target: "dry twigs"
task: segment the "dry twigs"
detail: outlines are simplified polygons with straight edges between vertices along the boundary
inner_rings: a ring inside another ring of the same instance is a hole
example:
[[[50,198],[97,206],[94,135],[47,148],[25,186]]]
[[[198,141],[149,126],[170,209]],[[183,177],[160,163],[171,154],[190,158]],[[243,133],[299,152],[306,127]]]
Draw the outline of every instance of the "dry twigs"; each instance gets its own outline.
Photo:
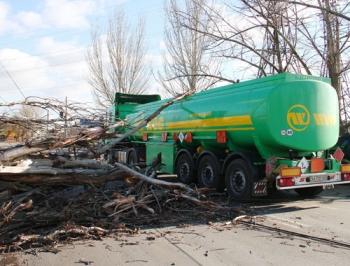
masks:
[[[117,145],[125,138],[145,125],[175,99],[163,106],[134,129],[104,146],[95,145],[110,135],[106,134],[110,126],[97,131],[89,132],[79,129],[76,134],[65,137],[59,134],[49,134],[42,138],[30,140],[24,144],[4,150],[0,156],[1,165],[0,172],[0,250],[5,251],[20,250],[28,247],[45,246],[46,250],[51,250],[49,246],[59,242],[67,242],[79,239],[99,239],[117,232],[137,233],[139,227],[181,223],[203,222],[220,217],[228,217],[233,218],[244,213],[241,207],[230,206],[225,197],[221,197],[222,203],[215,203],[210,190],[185,185],[181,183],[165,181],[157,178],[156,172],[161,163],[147,167],[147,171],[141,173],[121,164],[110,165],[101,160],[100,156],[112,146]],[[126,121],[122,121],[116,126],[122,126]],[[133,184],[127,183],[128,179],[133,180]],[[45,106],[53,103],[47,101]]]
[[[132,233],[131,228],[153,225],[163,225],[179,223],[191,223],[195,221],[202,222],[224,216],[234,217],[242,213],[241,208],[215,203],[208,199],[201,200],[205,195],[205,191],[193,189],[186,191],[170,188],[172,183],[163,181],[167,186],[163,186],[141,181],[132,186],[124,181],[118,181],[99,188],[92,186],[55,187],[46,185],[42,187],[32,186],[32,190],[25,192],[11,191],[9,197],[1,200],[2,204],[0,223],[0,250],[16,250],[28,247],[53,245],[54,243],[82,239],[98,239],[117,232],[125,232]],[[10,202],[5,200],[12,198]]]

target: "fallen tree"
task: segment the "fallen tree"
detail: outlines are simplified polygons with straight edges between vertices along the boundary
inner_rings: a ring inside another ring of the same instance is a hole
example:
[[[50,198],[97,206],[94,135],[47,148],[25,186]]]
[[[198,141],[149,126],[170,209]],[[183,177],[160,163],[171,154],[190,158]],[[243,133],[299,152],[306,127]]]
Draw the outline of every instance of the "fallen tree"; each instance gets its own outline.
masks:
[[[144,127],[163,110],[175,102],[193,93],[189,91],[167,102],[138,125],[122,135],[112,135],[108,133],[111,129],[126,126],[127,121],[121,121],[113,125],[104,126],[92,132],[83,127],[76,127],[73,134],[59,133],[55,132],[48,134],[40,135],[39,137],[29,139],[24,143],[2,150],[0,154],[0,180],[2,180],[25,183],[50,184],[56,183],[73,184],[102,184],[114,180],[121,180],[136,174],[134,173],[125,173],[126,167],[118,171],[115,167],[102,161],[100,157],[113,147],[141,128]],[[64,109],[61,104],[56,104],[49,100],[35,101],[31,102],[27,100],[19,104],[26,104],[30,106],[40,107],[45,109],[50,108],[60,112]],[[25,124],[28,127],[37,127],[43,120],[22,120],[17,117],[13,123]],[[76,103],[69,105],[70,110],[76,114],[80,114],[84,111],[78,108]],[[114,137],[114,140],[103,146],[104,139]],[[73,115],[67,119],[72,120],[77,119],[77,115]],[[0,121],[10,121],[2,117]],[[88,114],[94,113],[90,110]],[[6,105],[11,106],[17,103]],[[58,122],[54,118],[53,122]]]
[[[207,220],[219,216],[235,217],[245,212],[241,207],[215,203],[211,200],[212,191],[171,181],[157,179],[157,172],[162,165],[160,155],[155,162],[137,171],[121,164],[109,165],[102,156],[112,147],[120,143],[130,135],[145,126],[165,108],[192,93],[188,92],[168,102],[134,128],[122,135],[108,133],[111,128],[127,126],[127,121],[121,121],[115,125],[102,127],[91,132],[85,128],[75,128],[74,134],[60,133],[55,132],[30,139],[19,145],[2,150],[0,157],[0,249],[4,251],[17,250],[29,247],[42,246],[49,250],[54,250],[53,246],[56,241],[70,241],[83,238],[99,238],[121,230],[131,233],[135,227],[152,224],[189,223],[195,220]],[[44,103],[34,102],[33,106],[54,106],[58,111],[63,108],[46,100]],[[103,139],[114,138],[109,144],[103,145]],[[74,105],[73,110],[79,114],[79,109]],[[29,121],[37,125],[41,121]]]
[[[106,153],[111,148],[139,130],[144,127],[163,110],[174,103],[193,93],[189,91],[175,98],[170,100],[136,126],[123,135],[115,135],[114,140],[105,145],[98,147],[91,146],[91,143],[100,140],[113,137],[106,132],[114,128],[125,126],[127,121],[121,121],[113,125],[109,125],[92,132],[87,131],[85,128],[76,128],[75,135],[67,137],[66,134],[47,134],[41,137],[27,140],[23,145],[19,145],[16,147],[2,151],[0,155],[0,162],[5,162],[12,161],[18,158],[34,153],[77,145],[86,147],[89,152],[79,155],[89,159],[97,158],[102,154]],[[42,123],[42,120],[23,121],[17,119],[19,124],[28,123],[26,126],[27,128],[31,122],[33,127],[37,127],[38,124]],[[21,104],[27,103],[25,104],[36,106],[45,106],[41,108],[48,108],[48,104],[46,101],[42,103],[34,102],[28,102],[26,101]],[[78,113],[83,112],[75,106],[71,107],[74,112]],[[51,105],[57,110],[62,110],[56,105]],[[77,116],[73,116],[68,119],[71,120],[77,119]],[[0,122],[5,120],[9,121],[8,119],[0,118]],[[101,120],[100,124],[105,124]],[[13,104],[9,104],[6,106],[10,106]]]

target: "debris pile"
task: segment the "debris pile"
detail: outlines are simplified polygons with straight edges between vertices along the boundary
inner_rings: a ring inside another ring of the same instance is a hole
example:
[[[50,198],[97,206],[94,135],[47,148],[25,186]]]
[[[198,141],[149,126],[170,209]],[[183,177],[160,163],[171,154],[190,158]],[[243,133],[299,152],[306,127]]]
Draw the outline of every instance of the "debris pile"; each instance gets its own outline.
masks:
[[[56,243],[81,239],[97,239],[118,232],[132,232],[138,228],[149,226],[159,226],[198,222],[204,222],[222,217],[234,218],[245,213],[244,208],[232,206],[228,201],[225,194],[219,194],[215,191],[179,183],[174,180],[165,180],[156,175],[161,166],[161,159],[154,160],[157,164],[153,163],[145,168],[123,165],[119,163],[109,164],[101,156],[91,160],[91,153],[95,155],[99,147],[93,149],[90,140],[98,139],[90,135],[81,135],[59,142],[55,141],[55,149],[48,147],[53,144],[48,138],[36,145],[21,145],[9,148],[3,151],[0,172],[0,247],[2,251],[15,251],[37,246],[52,250]],[[221,203],[215,203],[218,198]]]
[[[0,250],[5,251],[14,251],[37,246],[43,246],[51,250],[55,243],[80,239],[98,239],[111,233],[123,231],[132,232],[142,227],[184,223],[203,222],[220,217],[234,218],[245,213],[244,208],[228,202],[226,195],[209,190],[162,179],[157,174],[161,166],[161,160],[155,160],[151,165],[143,167],[126,166],[118,163],[110,164],[103,158],[110,148],[121,144],[131,134],[143,127],[165,108],[176,100],[186,96],[186,93],[173,101],[167,103],[137,126],[122,135],[109,135],[111,128],[126,126],[124,121],[92,131],[77,127],[74,134],[44,134],[13,147],[2,149],[0,153]],[[107,138],[114,139],[107,144],[103,144]]]
[[[114,170],[118,177],[115,181],[97,182],[97,184],[88,176],[77,179],[72,174],[69,180],[65,174],[60,183],[60,174],[56,175],[53,181],[48,175],[42,175],[39,180],[35,174],[33,180],[30,180],[31,175],[24,176],[23,181],[1,181],[0,202],[0,250],[13,251],[35,246],[54,246],[55,243],[80,239],[99,239],[104,236],[117,232],[133,231],[138,228],[163,225],[199,222],[203,222],[220,217],[228,217],[233,218],[244,213],[242,207],[234,207],[222,196],[211,196],[213,192],[207,189],[199,189],[174,182],[157,179],[154,174],[150,177],[142,175],[125,166],[118,165],[122,170]],[[10,178],[0,175],[0,179],[8,179]],[[220,199],[221,203],[215,203],[215,199]],[[118,180],[122,176],[126,178]],[[48,182],[42,182],[47,178]]]

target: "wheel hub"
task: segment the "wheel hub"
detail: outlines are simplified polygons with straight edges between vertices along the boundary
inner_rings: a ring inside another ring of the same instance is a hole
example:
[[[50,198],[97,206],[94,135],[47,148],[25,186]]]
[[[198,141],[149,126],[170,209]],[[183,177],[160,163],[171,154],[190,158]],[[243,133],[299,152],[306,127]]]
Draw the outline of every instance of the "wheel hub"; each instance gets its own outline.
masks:
[[[203,170],[203,174],[204,180],[208,183],[212,182],[212,181],[214,177],[213,171],[211,167],[208,164]]]
[[[189,175],[189,165],[187,163],[183,163],[181,166],[180,172],[182,177],[187,178]]]
[[[244,175],[241,171],[237,171],[233,174],[232,179],[233,187],[236,191],[240,192],[244,189],[245,185],[245,179]]]

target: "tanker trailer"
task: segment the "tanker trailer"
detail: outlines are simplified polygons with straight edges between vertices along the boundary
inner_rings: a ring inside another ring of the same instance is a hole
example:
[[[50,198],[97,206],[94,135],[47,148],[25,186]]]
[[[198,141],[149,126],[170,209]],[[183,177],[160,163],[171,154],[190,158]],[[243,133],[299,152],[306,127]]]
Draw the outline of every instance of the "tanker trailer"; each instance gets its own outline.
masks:
[[[267,195],[269,190],[275,188],[280,190],[294,189],[303,196],[311,196],[320,193],[325,186],[350,183],[350,165],[341,164],[343,151],[339,150],[333,156],[328,153],[328,149],[334,146],[337,141],[339,133],[339,115],[337,94],[330,84],[329,79],[305,75],[285,73],[277,75],[229,85],[204,91],[187,97],[166,108],[155,118],[144,127],[128,138],[128,149],[117,149],[114,158],[123,163],[145,162],[149,164],[161,152],[164,173],[176,174],[181,182],[188,184],[197,183],[202,187],[222,189],[226,188],[229,195],[235,199],[247,199],[253,196]],[[133,95],[117,93],[111,112],[114,119],[126,119],[131,127],[135,126],[171,99],[162,100],[156,95]]]

